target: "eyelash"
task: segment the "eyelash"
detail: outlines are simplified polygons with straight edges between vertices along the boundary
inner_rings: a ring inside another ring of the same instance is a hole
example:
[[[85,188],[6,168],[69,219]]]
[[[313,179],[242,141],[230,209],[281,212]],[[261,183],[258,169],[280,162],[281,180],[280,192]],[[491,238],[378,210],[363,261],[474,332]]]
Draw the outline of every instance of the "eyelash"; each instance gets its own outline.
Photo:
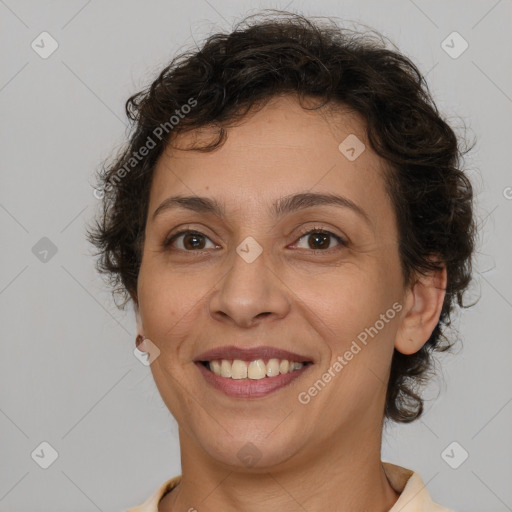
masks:
[[[312,251],[325,253],[348,246],[348,244],[342,237],[320,227],[315,227],[313,228],[301,233],[297,241],[308,235],[314,234],[322,234],[331,236],[339,243],[339,247],[334,247],[327,249],[309,249]],[[175,240],[181,236],[189,234],[195,235],[209,239],[209,237],[201,232],[193,230],[183,230],[179,232],[171,235],[163,242],[163,248],[168,249]],[[205,249],[199,250],[193,250],[175,249],[184,252],[198,252],[200,253],[205,251]]]

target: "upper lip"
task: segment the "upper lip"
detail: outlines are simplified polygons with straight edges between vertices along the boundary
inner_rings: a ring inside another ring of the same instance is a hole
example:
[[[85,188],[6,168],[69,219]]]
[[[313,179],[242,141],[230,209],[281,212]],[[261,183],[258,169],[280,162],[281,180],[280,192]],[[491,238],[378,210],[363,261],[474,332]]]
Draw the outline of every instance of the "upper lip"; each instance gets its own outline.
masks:
[[[217,360],[236,360],[234,359],[249,361],[261,359],[265,360],[274,358],[279,359],[285,359],[294,362],[313,362],[310,357],[305,356],[285,350],[269,346],[261,346],[250,348],[242,348],[234,346],[225,346],[212,349],[205,352],[196,357],[194,361],[197,362]]]

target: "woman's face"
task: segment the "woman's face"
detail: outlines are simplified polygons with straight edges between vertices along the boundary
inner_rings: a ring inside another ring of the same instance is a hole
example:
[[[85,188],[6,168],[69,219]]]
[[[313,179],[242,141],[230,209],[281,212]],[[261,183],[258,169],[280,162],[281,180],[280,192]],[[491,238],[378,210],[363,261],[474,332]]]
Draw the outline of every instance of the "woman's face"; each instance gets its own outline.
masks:
[[[180,426],[181,441],[202,460],[212,460],[232,466],[285,467],[329,450],[335,436],[352,446],[380,432],[388,375],[404,297],[395,215],[384,184],[382,160],[371,150],[365,138],[363,122],[347,113],[330,116],[303,110],[292,97],[280,97],[229,131],[227,141],[219,150],[205,153],[170,149],[159,160],[152,183],[143,255],[138,282],[139,319],[142,333],[161,351],[150,366],[160,394]],[[242,376],[248,361],[264,360],[249,365],[249,374],[256,378],[235,379],[213,373],[198,360],[223,359],[224,375]],[[173,144],[182,147],[211,140],[207,129],[180,135]],[[296,359],[310,363],[290,373],[282,354],[264,351],[261,347],[287,351]],[[193,197],[172,207],[157,209],[169,197]],[[336,203],[321,202],[325,194],[343,197]],[[220,205],[222,216],[207,206],[207,201]],[[205,352],[220,348],[221,354],[200,357]],[[233,347],[255,351],[234,353],[227,350]],[[175,236],[186,229],[196,233]],[[290,198],[306,193],[302,200]]]

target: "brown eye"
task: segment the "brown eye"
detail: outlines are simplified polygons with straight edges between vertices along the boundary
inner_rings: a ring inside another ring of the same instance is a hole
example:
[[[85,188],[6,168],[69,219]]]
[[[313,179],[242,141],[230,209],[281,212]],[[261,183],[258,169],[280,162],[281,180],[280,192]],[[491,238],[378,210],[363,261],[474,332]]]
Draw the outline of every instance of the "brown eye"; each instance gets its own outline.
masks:
[[[334,247],[330,244],[334,241],[338,243],[338,246],[345,246],[346,242],[342,238],[335,234],[331,232],[323,230],[313,229],[302,235],[299,240],[306,239],[307,247],[299,245],[299,248],[303,248],[308,249],[325,251]]]
[[[212,248],[216,247],[207,236],[201,233],[193,231],[183,231],[172,236],[164,242],[164,247],[174,246],[173,248],[180,250],[187,251],[202,250],[206,249],[206,242],[210,241]]]

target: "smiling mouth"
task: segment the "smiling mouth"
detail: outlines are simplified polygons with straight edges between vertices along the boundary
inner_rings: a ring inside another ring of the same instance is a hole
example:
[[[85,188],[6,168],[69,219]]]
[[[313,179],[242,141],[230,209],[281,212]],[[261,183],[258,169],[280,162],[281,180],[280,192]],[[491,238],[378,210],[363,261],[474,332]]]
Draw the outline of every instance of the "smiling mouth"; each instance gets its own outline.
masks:
[[[226,359],[219,359],[208,361],[199,361],[198,363],[202,365],[213,374],[227,379],[238,380],[252,380],[271,379],[279,376],[296,372],[311,364],[311,361],[301,361],[303,362],[292,361],[285,359],[272,358],[268,359],[259,359],[248,361],[237,359],[232,360]]]

